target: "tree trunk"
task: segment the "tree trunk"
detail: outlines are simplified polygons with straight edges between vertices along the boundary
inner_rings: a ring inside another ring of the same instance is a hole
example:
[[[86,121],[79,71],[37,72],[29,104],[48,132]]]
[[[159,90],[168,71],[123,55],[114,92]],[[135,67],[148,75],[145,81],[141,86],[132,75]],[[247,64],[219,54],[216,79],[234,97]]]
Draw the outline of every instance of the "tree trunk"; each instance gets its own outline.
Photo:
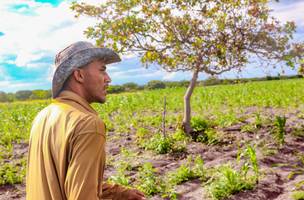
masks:
[[[197,81],[199,70],[195,70],[193,73],[193,75],[190,83],[184,96],[184,111],[183,124],[183,128],[186,134],[191,135],[192,130],[190,121],[191,119],[191,107],[190,103],[191,97],[192,94]]]

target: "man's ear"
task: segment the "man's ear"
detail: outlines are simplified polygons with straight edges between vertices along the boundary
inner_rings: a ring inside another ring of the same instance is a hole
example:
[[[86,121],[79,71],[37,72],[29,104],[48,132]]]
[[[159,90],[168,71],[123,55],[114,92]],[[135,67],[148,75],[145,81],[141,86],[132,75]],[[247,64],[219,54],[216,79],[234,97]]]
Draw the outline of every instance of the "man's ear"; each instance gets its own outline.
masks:
[[[74,71],[73,72],[73,76],[76,81],[80,83],[83,83],[84,81],[84,71],[82,69],[78,69]]]

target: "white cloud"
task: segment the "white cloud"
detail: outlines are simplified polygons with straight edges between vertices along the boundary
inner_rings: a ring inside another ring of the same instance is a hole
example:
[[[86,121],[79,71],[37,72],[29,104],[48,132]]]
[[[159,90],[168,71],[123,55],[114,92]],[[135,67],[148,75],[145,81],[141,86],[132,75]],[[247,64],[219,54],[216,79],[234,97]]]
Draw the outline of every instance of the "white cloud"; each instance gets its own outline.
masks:
[[[295,21],[297,25],[297,26],[302,27],[304,28],[304,1],[292,2],[291,4],[289,0],[288,2],[290,3],[272,3],[271,6],[273,9],[272,15],[283,22],[291,21]]]
[[[177,76],[178,75],[177,72],[172,72],[170,73],[166,72],[163,77],[163,80],[168,80],[166,81],[174,80]]]
[[[3,88],[5,92],[15,92],[19,90],[26,90],[30,89],[31,90],[35,88],[35,89],[42,88],[40,87],[39,87],[41,83],[37,82],[26,82],[16,81],[7,80],[3,81],[0,81],[0,91],[3,91]],[[49,88],[44,88],[47,89]]]
[[[1,47],[0,52],[0,56],[3,55],[10,54],[17,55],[16,65],[21,66],[26,66],[33,61],[37,61],[47,54],[42,52],[47,52],[48,56],[54,56],[59,50],[76,41],[81,40],[87,40],[83,34],[83,32],[87,26],[94,24],[95,20],[90,18],[82,17],[78,19],[74,17],[75,14],[69,8],[70,4],[67,2],[63,2],[57,7],[52,7],[51,4],[44,4],[35,2],[32,0],[26,0],[21,3],[30,6],[32,15],[27,15],[17,12],[12,12],[9,7],[20,4],[20,1],[12,0],[1,0],[0,7],[1,19],[0,17],[1,31],[5,33],[0,39]],[[22,12],[26,9],[24,6]]]

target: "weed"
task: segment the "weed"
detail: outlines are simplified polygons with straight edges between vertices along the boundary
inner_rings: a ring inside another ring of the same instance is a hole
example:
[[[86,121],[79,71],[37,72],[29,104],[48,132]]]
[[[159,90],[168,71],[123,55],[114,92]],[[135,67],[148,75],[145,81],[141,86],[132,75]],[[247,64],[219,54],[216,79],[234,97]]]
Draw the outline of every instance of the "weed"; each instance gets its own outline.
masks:
[[[196,141],[208,144],[208,145],[212,145],[217,144],[220,142],[220,137],[217,131],[213,129],[209,128],[205,130],[203,134],[198,135],[197,139],[196,140]]]
[[[126,171],[130,171],[132,168],[132,167],[129,162],[123,161],[121,161],[116,164],[117,171],[116,174],[109,177],[108,181],[111,183],[123,185],[128,187],[130,183],[129,177],[126,175]]]
[[[254,173],[254,176],[252,177],[257,183],[259,179],[259,167],[257,158],[256,153],[256,146],[252,147],[249,143],[243,151],[239,151],[237,158],[237,160],[239,163],[242,158],[243,160],[243,164],[241,168],[241,172],[244,176],[246,180],[247,176],[247,174],[250,169],[252,169]]]
[[[253,124],[245,124],[243,127],[242,125],[241,132],[255,133],[257,129],[256,128]]]
[[[26,173],[25,171],[26,169],[26,162],[25,160],[21,160],[17,163],[4,163],[2,162],[0,166],[0,186],[2,185],[9,184],[13,184],[22,183]]]
[[[177,131],[175,131],[172,135],[172,139],[174,139],[176,141],[189,141],[190,139],[185,133],[182,129],[177,129]]]
[[[167,175],[169,182],[173,185],[177,185],[183,182],[196,178],[201,178],[201,179],[205,178],[204,162],[200,156],[197,156],[193,162],[192,156],[188,156],[186,164],[183,164],[178,168],[176,170],[169,173]]]
[[[292,132],[293,135],[297,137],[304,137],[304,125],[299,126],[301,127],[295,127],[293,131]]]
[[[155,174],[156,170],[152,165],[151,163],[145,163],[139,170],[138,177],[138,181],[137,188],[149,196],[156,194],[162,191],[162,189],[164,186],[162,180],[157,178]]]
[[[193,118],[192,116],[191,122],[191,126],[193,130],[194,131],[198,132],[206,130],[209,126],[210,126],[208,121],[196,116],[194,116]]]
[[[274,136],[274,137],[280,145],[283,145],[285,141],[285,136],[286,132],[285,130],[286,120],[287,120],[285,116],[281,117],[282,116],[276,116],[275,120],[273,126],[274,124],[274,128],[272,132]]]
[[[296,189],[300,189],[304,187],[304,180],[300,181],[295,184]]]
[[[145,143],[144,146],[147,150],[153,150],[160,154],[165,154],[171,151],[173,146],[174,141],[169,137],[165,137],[161,134],[155,134],[152,138]]]
[[[293,200],[304,200],[304,191],[294,191],[292,194],[292,196]]]
[[[235,170],[229,165],[226,165],[219,168],[219,172],[218,177],[215,181],[210,184],[209,190],[213,199],[217,199],[217,200],[226,198],[234,194],[244,190],[248,190],[253,189],[254,185],[254,181],[253,183],[250,179],[245,179],[243,175],[239,172]]]
[[[146,136],[148,136],[146,135],[150,132],[146,129],[144,128],[142,128],[141,127],[137,129],[136,136],[138,138],[144,138]]]
[[[255,113],[255,124],[254,122],[255,128],[259,129],[260,128],[261,128],[263,123],[262,120],[260,113]]]
[[[165,154],[171,152],[184,152],[186,149],[186,141],[177,141],[170,135],[169,135],[166,137],[165,137],[161,134],[157,133],[159,134],[156,134],[151,138],[143,142],[143,147],[147,150],[152,150],[159,154]]]

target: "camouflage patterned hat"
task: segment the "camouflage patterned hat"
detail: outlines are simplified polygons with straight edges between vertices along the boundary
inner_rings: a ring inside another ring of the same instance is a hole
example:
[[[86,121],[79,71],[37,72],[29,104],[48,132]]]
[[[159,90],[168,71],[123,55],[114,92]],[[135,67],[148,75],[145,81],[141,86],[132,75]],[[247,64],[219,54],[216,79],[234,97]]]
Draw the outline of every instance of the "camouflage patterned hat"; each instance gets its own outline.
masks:
[[[56,70],[55,71],[52,82],[52,97],[55,98],[59,95],[65,82],[75,69],[82,67],[88,64],[96,59],[104,59],[105,64],[109,64],[121,61],[119,55],[112,50],[107,48],[99,48],[88,42],[82,41],[74,43],[64,49],[57,54],[55,58],[55,66]]]

